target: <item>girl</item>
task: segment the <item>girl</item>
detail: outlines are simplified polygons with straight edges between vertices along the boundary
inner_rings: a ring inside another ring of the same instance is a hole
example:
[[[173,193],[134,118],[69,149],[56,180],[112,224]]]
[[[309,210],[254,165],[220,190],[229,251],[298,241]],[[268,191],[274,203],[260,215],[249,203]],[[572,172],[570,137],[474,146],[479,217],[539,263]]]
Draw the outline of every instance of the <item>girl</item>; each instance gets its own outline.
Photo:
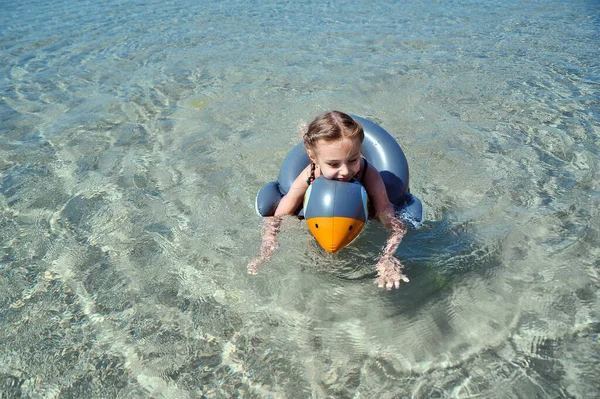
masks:
[[[403,266],[394,254],[406,232],[405,226],[395,215],[393,206],[389,201],[384,183],[378,171],[361,156],[361,148],[364,137],[363,127],[348,115],[338,111],[332,111],[323,114],[314,119],[303,136],[305,147],[311,162],[295,180],[287,194],[281,199],[273,217],[265,217],[260,255],[248,265],[248,273],[255,274],[260,264],[272,257],[272,253],[278,246],[276,239],[282,216],[294,214],[302,202],[309,185],[319,176],[331,179],[347,181],[355,177],[363,184],[374,207],[375,214],[391,232],[382,257],[376,265],[377,275],[375,282],[378,286],[390,290],[394,287],[399,288],[400,280],[408,283],[408,279],[402,272]]]

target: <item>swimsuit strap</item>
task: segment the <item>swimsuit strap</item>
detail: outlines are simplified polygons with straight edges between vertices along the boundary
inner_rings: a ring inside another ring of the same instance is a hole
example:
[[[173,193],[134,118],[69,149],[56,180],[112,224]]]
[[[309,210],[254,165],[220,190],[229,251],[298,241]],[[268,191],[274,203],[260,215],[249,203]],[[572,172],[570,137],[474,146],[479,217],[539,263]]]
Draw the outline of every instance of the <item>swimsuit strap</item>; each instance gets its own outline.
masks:
[[[368,169],[368,162],[365,157],[364,159],[363,157],[364,161],[364,167],[361,173],[360,180],[359,178],[360,183],[364,185],[364,180],[366,176],[366,173]]]
[[[309,177],[309,178],[306,179],[306,183],[310,186],[311,183],[314,182],[315,178],[315,171],[316,165],[313,161],[311,164],[311,173]]]

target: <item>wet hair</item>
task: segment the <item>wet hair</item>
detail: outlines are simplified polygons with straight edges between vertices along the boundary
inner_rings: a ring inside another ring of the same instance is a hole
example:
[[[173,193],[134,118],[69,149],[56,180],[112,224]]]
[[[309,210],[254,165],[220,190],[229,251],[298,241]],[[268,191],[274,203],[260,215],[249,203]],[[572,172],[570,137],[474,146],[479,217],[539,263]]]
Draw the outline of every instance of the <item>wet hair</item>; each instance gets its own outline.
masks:
[[[364,131],[362,125],[357,121],[353,119],[348,115],[339,111],[331,111],[322,114],[317,117],[311,122],[303,136],[304,144],[308,150],[313,150],[319,140],[334,141],[342,138],[357,139],[362,143],[364,139]]]

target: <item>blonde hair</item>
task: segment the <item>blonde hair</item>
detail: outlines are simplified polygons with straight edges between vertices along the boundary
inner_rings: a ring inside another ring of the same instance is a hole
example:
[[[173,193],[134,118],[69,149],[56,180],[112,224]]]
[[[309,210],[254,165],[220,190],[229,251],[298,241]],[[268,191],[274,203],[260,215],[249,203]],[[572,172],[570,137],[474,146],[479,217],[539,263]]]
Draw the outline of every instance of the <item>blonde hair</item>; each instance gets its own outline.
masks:
[[[319,140],[331,141],[343,138],[357,139],[362,143],[364,139],[364,131],[361,124],[357,121],[353,119],[348,115],[339,111],[329,111],[318,116],[311,122],[303,136],[304,144],[307,150],[313,150]]]

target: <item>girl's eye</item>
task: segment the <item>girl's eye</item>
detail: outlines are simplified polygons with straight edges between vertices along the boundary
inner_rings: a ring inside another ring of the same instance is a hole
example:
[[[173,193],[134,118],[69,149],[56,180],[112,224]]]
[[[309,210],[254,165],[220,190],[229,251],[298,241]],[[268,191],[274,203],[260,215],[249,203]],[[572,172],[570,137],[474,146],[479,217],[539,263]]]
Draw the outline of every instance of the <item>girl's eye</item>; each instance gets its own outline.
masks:
[[[339,166],[339,164],[337,163],[329,163],[328,165],[331,167],[335,168]]]

